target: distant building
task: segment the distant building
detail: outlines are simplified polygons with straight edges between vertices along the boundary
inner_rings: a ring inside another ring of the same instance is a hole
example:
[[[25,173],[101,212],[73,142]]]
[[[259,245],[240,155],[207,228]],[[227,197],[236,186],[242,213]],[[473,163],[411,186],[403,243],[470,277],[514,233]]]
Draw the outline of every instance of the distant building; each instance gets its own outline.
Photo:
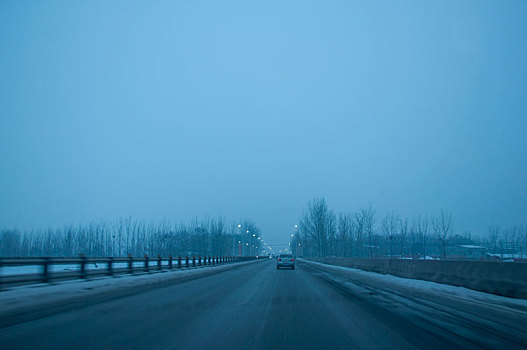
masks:
[[[487,256],[487,248],[482,246],[475,245],[469,244],[462,244],[449,248],[448,254],[450,258],[454,257],[462,259],[485,259]]]

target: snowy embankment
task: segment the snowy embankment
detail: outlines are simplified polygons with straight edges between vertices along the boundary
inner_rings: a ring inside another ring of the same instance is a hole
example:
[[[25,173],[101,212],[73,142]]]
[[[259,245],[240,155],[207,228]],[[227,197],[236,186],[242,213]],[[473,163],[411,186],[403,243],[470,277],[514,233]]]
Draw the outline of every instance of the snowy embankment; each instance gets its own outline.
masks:
[[[481,261],[435,260],[378,259],[331,257],[322,257],[320,258],[310,258],[310,260],[325,264],[358,269],[365,271],[391,275],[404,278],[415,279],[468,288],[479,291],[510,297],[527,299],[527,263],[509,263]]]
[[[135,294],[185,281],[207,276],[265,260],[254,260],[252,261],[213,266],[199,267],[181,270],[165,270],[153,273],[144,273],[132,275],[120,275],[116,277],[104,277],[85,280],[71,280],[58,283],[44,284],[16,287],[9,290],[0,292],[0,328],[21,322],[30,320],[73,309]]]
[[[302,263],[313,269],[327,279],[340,285],[352,291],[354,295],[370,298],[377,298],[381,297],[390,299],[395,298],[400,299],[408,296],[417,297],[425,297],[434,300],[442,300],[451,299],[467,301],[476,304],[483,304],[488,307],[511,308],[516,311],[520,310],[527,314],[527,300],[496,295],[456,286],[421,280],[405,278],[382,274],[346,267],[330,265],[312,261],[302,260]]]
[[[448,337],[457,337],[468,340],[476,339],[469,348],[482,348],[476,344],[483,342],[485,348],[503,348],[502,344],[514,339],[524,344],[526,338],[524,325],[527,319],[527,300],[494,295],[461,287],[414,279],[404,278],[365,271],[347,267],[336,266],[310,261],[302,261],[302,267],[346,293],[348,297],[354,299],[367,310],[376,311],[388,319],[394,315],[402,320],[410,320],[416,324],[415,331],[416,337],[424,329],[440,332]],[[489,336],[482,339],[485,334]],[[514,346],[513,348],[526,348]]]

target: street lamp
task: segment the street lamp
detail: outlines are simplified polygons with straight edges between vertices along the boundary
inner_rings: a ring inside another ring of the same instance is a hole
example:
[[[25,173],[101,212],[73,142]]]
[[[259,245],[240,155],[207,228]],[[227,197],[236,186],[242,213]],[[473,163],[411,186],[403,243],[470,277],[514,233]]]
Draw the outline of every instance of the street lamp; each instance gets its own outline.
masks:
[[[250,231],[248,230],[246,230],[246,232],[248,235]],[[246,253],[244,248],[244,254],[242,255],[246,256]],[[248,242],[247,244],[246,242],[246,246],[249,246]],[[246,239],[246,237],[244,237],[244,242]],[[249,249],[249,256],[250,254],[250,247]]]
[[[239,256],[243,256],[244,254],[243,244],[242,241],[246,241],[245,240],[242,234],[242,224],[238,224],[237,226],[239,230],[238,233],[240,237],[238,249],[238,252]]]

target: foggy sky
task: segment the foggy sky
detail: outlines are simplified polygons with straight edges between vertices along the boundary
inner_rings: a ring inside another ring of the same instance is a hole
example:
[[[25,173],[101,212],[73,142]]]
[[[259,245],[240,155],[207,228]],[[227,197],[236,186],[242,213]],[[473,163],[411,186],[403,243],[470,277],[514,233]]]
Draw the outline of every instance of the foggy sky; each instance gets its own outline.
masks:
[[[168,217],[183,221],[206,214],[231,218],[249,217],[258,224],[267,242],[284,243],[309,199],[323,196],[335,211],[353,211],[372,203],[381,217],[390,210],[405,216],[438,213],[442,207],[453,212],[455,232],[485,233],[490,224],[510,225],[527,222],[527,1],[399,1],[98,1],[80,2],[64,1],[0,1],[0,226],[28,228],[124,217],[151,219]]]

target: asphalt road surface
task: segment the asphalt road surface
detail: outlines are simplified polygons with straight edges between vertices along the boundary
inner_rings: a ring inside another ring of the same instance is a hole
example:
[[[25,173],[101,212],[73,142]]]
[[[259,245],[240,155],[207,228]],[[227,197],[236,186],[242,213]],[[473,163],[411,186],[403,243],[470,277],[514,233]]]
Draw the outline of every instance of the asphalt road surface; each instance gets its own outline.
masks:
[[[369,293],[357,292],[329,280],[326,274],[310,265],[298,263],[296,270],[276,269],[274,260],[247,265],[217,274],[53,315],[0,329],[0,349],[208,349],[414,349],[527,348],[527,320],[525,310],[498,309],[451,299],[440,301],[425,295],[407,295],[386,285],[368,286]],[[396,296],[388,299],[375,296],[375,290]]]

